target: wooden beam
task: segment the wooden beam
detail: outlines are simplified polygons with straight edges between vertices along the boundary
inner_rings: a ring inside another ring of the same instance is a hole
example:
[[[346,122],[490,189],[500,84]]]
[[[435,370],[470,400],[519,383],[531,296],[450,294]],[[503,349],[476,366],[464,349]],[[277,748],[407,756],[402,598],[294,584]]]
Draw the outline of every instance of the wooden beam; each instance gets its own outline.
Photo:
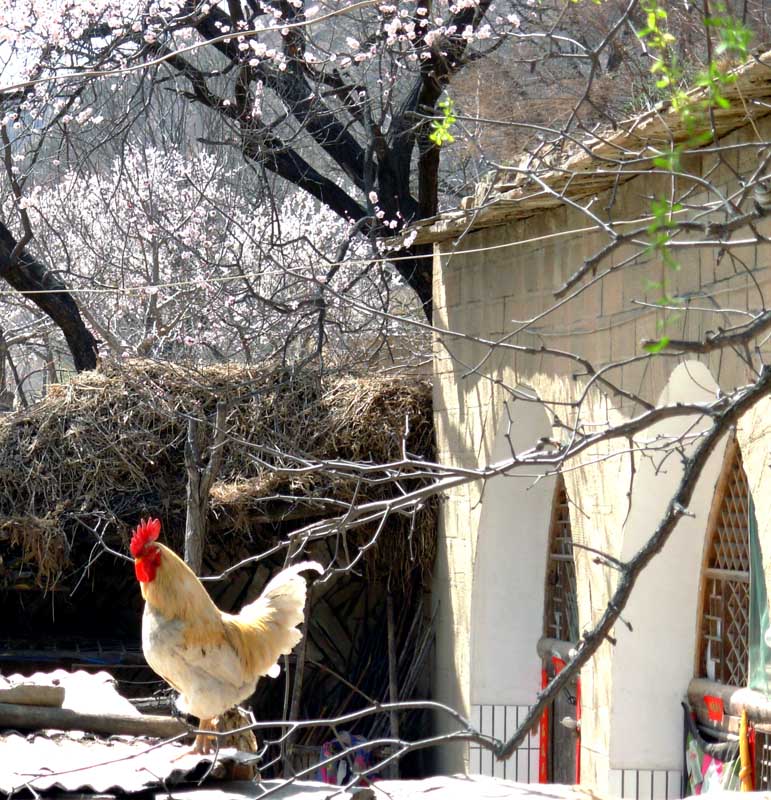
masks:
[[[709,695],[722,698],[725,716],[740,718],[742,710],[746,709],[750,720],[756,722],[771,723],[771,700],[760,692],[747,688],[734,687],[704,679],[698,678],[690,681],[688,688],[688,699],[690,703],[697,711],[705,709],[704,696]]]
[[[53,686],[29,684],[21,684],[5,688],[0,688],[0,704],[10,704],[52,707],[62,707],[65,695],[65,689],[61,686]]]
[[[83,714],[68,709],[5,703],[0,703],[0,728],[8,728],[32,730],[51,728],[62,730],[80,730],[109,735],[141,735],[165,738],[172,737],[186,732],[188,728],[180,721],[170,717],[142,715],[136,716],[109,714]]]

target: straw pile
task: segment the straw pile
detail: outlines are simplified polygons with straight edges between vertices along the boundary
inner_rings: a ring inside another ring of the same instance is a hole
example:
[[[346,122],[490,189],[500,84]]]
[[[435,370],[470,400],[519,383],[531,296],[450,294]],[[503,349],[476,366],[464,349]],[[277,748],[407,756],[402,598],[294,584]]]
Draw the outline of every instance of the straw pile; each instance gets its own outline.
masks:
[[[30,568],[39,587],[52,587],[66,568],[76,567],[94,545],[94,536],[84,527],[104,523],[105,542],[125,552],[129,529],[143,513],[160,515],[172,546],[180,547],[185,515],[185,474],[184,447],[190,415],[208,421],[200,426],[208,442],[217,401],[228,402],[227,433],[222,470],[211,492],[210,547],[222,549],[232,545],[233,556],[256,552],[293,527],[338,514],[355,495],[357,503],[388,495],[394,487],[376,483],[360,484],[327,468],[289,474],[275,469],[299,467],[297,458],[382,463],[401,458],[406,420],[410,422],[406,443],[408,452],[431,460],[434,454],[430,388],[427,383],[368,378],[336,378],[322,381],[312,374],[292,374],[282,369],[253,369],[230,365],[194,369],[144,360],[105,365],[101,371],[79,374],[69,383],[52,387],[45,399],[32,408],[0,417],[0,586],[8,584],[10,569]],[[429,570],[434,554],[435,510],[428,508],[413,519],[396,520],[388,525],[382,543],[368,555],[368,568],[383,577],[410,569]],[[349,535],[366,542],[372,531],[361,530]]]

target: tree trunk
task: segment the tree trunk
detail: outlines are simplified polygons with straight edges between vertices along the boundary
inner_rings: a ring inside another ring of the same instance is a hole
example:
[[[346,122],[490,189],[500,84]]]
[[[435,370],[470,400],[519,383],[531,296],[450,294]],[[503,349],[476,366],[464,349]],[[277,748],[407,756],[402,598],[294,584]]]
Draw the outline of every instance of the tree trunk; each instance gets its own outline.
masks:
[[[72,355],[75,369],[79,371],[95,369],[97,361],[97,341],[85,325],[74,299],[69,293],[65,284],[41,263],[23,249],[19,255],[13,254],[18,243],[4,224],[0,223],[0,275],[15,289],[25,295],[50,317],[62,332]]]
[[[7,343],[3,329],[0,326],[0,352],[10,368],[14,381],[15,389],[14,396],[18,396],[19,402],[26,409],[29,405],[18,372],[9,347]],[[5,398],[5,373],[3,376],[4,381],[2,387],[3,392],[0,396],[0,402],[3,402]],[[11,408],[13,407],[13,401],[10,402]]]
[[[45,394],[47,395],[50,386],[59,382],[59,378],[56,366],[56,359],[54,351],[51,345],[50,337],[47,332],[44,337],[45,354],[46,358],[45,369],[45,380],[44,384],[45,388]]]

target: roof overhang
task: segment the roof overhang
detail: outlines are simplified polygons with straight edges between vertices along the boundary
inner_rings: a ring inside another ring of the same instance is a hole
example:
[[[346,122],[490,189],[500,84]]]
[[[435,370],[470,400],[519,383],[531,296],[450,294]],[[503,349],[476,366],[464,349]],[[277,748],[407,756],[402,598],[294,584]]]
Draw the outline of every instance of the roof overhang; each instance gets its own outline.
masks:
[[[455,239],[467,233],[529,217],[538,212],[562,206],[566,200],[579,201],[610,189],[654,168],[653,160],[676,145],[688,141],[692,134],[669,103],[661,103],[653,110],[622,123],[606,135],[597,134],[584,140],[563,136],[562,147],[553,146],[545,155],[543,151],[536,158],[529,155],[517,165],[497,175],[498,180],[479,183],[473,196],[464,198],[459,209],[423,220],[408,227],[403,233],[413,244],[422,245]],[[735,80],[724,87],[724,95],[729,101],[729,107],[713,109],[715,133],[720,137],[771,113],[771,50],[755,55],[744,65],[734,70]],[[695,100],[705,96],[705,89],[695,89],[688,94]]]

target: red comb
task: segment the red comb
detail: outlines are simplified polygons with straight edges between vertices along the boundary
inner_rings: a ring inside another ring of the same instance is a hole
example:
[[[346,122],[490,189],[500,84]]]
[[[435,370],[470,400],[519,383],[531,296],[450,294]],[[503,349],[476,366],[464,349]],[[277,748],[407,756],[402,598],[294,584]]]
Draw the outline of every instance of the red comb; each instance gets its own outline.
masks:
[[[138,558],[145,546],[149,542],[155,541],[158,537],[161,529],[160,519],[152,518],[146,520],[142,519],[136,528],[131,539],[130,546],[130,552],[134,558]]]

